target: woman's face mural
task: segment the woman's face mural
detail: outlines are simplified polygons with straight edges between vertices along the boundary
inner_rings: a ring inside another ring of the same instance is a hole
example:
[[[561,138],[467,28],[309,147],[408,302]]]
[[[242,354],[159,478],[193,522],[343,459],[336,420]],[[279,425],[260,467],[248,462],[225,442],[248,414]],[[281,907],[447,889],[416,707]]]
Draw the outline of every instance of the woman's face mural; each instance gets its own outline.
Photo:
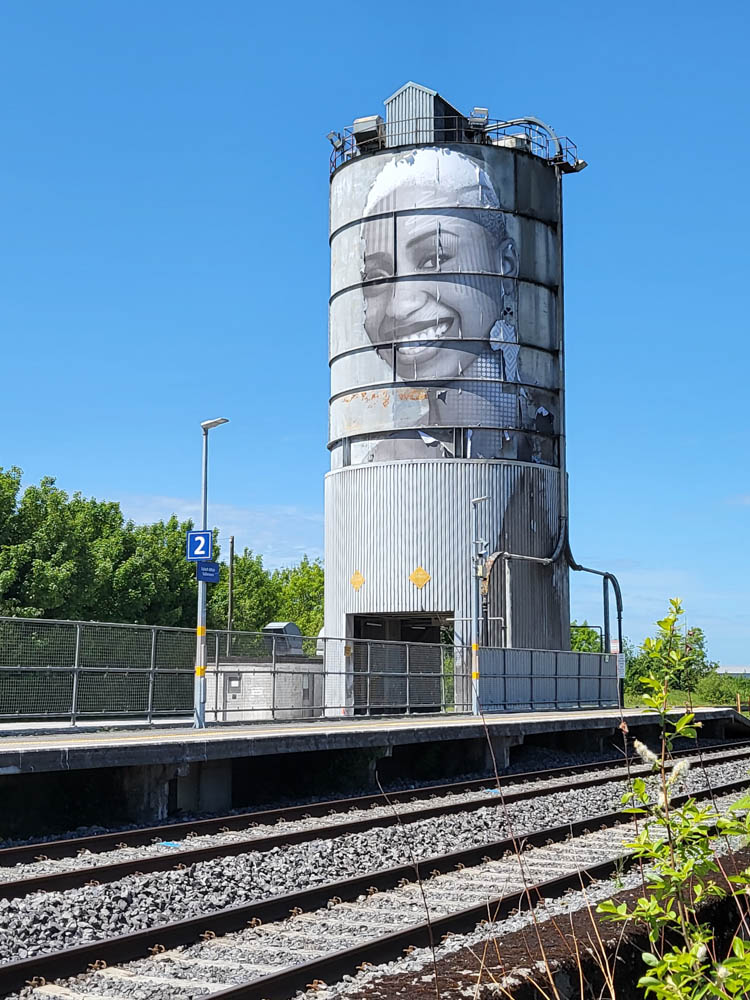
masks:
[[[443,147],[424,147],[368,161],[345,197],[356,195],[358,220],[351,228],[345,220],[333,236],[334,280],[331,319],[332,392],[330,428],[335,460],[343,464],[428,458],[472,458],[554,462],[554,374],[552,356],[519,344],[519,234],[529,232],[544,247],[545,224],[512,215],[514,175],[498,157],[488,169],[487,151],[463,152]],[[531,284],[524,288],[527,329]]]
[[[360,234],[363,251],[365,330],[382,358],[395,366],[395,375],[403,380],[436,379],[467,376],[480,353],[515,341],[515,279],[519,270],[516,247],[506,231],[504,216],[498,211],[499,199],[485,172],[471,159],[453,150],[423,148],[388,162],[370,189]]]

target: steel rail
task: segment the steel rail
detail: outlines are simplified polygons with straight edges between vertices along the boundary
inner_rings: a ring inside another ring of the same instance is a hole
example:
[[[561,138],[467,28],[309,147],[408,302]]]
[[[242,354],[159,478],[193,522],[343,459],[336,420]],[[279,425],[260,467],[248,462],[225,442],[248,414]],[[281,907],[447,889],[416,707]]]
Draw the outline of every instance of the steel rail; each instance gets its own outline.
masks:
[[[529,899],[536,903],[557,897],[569,889],[579,889],[629,867],[632,856],[624,854],[614,859],[552,879],[530,885],[526,889],[490,899],[480,904],[440,917],[434,918],[303,964],[210,994],[211,1000],[288,1000],[315,980],[336,982],[346,975],[355,975],[365,963],[376,965],[395,960],[411,948],[429,948],[447,934],[468,933],[483,921],[503,919],[515,911],[529,908]]]
[[[0,848],[0,868],[42,860],[55,860],[76,855],[83,850],[99,854],[117,848],[149,845],[159,840],[182,839],[194,836],[245,829],[254,824],[269,824],[325,815],[385,804],[380,792],[359,796],[334,799],[267,810],[236,813],[206,819],[181,821],[129,830],[110,832],[74,838],[65,838]],[[392,803],[416,802],[435,796],[454,794],[498,786],[494,775],[483,778],[432,785],[386,793]],[[624,768],[627,762],[623,756],[602,761],[543,770],[499,775],[505,787],[532,781],[541,782],[583,773],[593,770]],[[703,753],[708,755],[734,749],[750,748],[750,740],[737,740],[700,749],[690,748],[673,752],[673,758]]]
[[[246,837],[232,843],[221,843],[122,861],[0,882],[0,899],[19,898],[34,892],[63,891],[88,885],[112,882],[124,877],[181,868],[222,857],[231,857],[251,852],[265,852],[275,848],[316,840],[329,840],[340,836],[443,816],[475,811],[481,808],[502,806],[563,791],[588,788],[631,776],[642,776],[650,773],[651,768],[644,765],[613,774],[608,770],[568,784],[542,788],[534,787],[502,794],[496,792],[468,801],[442,802],[430,807],[366,817],[259,837]],[[381,807],[388,806],[383,796],[372,796]]]
[[[408,864],[212,912],[143,930],[0,965],[0,996],[18,990],[33,980],[49,981],[83,973],[92,963],[103,962],[110,965],[144,958],[168,948],[197,943],[202,934],[221,935],[244,929],[251,922],[280,921],[294,913],[314,911],[333,901],[351,901],[371,889],[386,891],[395,887],[404,879],[414,881],[434,872],[443,875],[461,865],[471,867],[516,851],[562,841],[596,829],[605,829],[630,821],[631,816],[619,811],[522,834],[471,848],[420,860],[417,865]],[[406,935],[408,944],[419,945],[429,928],[425,923],[324,958],[210,995],[218,1000],[286,1000],[306,977],[321,978],[341,967],[346,973],[374,955],[380,962],[396,956]],[[434,933],[458,929],[480,921],[502,903],[502,898],[429,922]],[[714,797],[747,788],[750,778],[746,778],[671,799],[676,806],[691,798],[698,799]],[[556,894],[577,883],[582,870],[531,888],[556,886]],[[588,870],[603,871],[608,864],[619,866],[621,858]],[[517,906],[518,893],[511,896]]]

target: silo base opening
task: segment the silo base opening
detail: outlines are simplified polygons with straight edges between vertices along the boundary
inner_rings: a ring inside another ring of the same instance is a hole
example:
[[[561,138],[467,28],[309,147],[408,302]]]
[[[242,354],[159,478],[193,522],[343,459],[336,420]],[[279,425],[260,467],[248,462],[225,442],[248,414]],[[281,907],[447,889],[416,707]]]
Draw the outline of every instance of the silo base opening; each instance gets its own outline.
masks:
[[[440,640],[445,638],[443,631],[453,614],[408,616],[386,615],[355,615],[352,619],[352,636],[355,640],[353,653],[354,691],[354,715],[390,715],[411,712],[439,712],[444,702],[445,653]]]

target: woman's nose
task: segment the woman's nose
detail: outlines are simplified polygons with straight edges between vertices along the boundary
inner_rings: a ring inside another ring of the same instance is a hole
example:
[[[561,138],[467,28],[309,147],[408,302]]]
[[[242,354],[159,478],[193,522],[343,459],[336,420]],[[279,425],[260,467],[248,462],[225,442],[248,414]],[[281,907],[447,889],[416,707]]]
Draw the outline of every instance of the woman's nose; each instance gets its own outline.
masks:
[[[437,306],[437,297],[420,283],[404,280],[395,282],[393,293],[388,311],[389,315],[396,320],[407,318],[428,308]]]

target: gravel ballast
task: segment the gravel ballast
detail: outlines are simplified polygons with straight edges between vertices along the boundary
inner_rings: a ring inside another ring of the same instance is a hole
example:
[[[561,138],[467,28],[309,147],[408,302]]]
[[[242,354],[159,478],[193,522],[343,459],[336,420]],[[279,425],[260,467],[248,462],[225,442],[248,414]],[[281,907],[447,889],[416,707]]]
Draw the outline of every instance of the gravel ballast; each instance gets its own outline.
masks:
[[[398,826],[339,836],[329,841],[313,840],[305,843],[201,863],[184,870],[129,877],[113,883],[57,893],[35,893],[21,899],[0,900],[0,921],[5,931],[0,947],[0,960],[6,962],[180,919],[409,862],[411,850],[418,857],[426,857],[495,841],[509,835],[502,805]],[[618,810],[626,784],[621,780],[586,789],[561,792],[510,805],[507,810],[515,835]],[[712,786],[747,778],[748,762],[738,760],[688,772],[683,788],[686,792],[705,788],[707,777]]]

